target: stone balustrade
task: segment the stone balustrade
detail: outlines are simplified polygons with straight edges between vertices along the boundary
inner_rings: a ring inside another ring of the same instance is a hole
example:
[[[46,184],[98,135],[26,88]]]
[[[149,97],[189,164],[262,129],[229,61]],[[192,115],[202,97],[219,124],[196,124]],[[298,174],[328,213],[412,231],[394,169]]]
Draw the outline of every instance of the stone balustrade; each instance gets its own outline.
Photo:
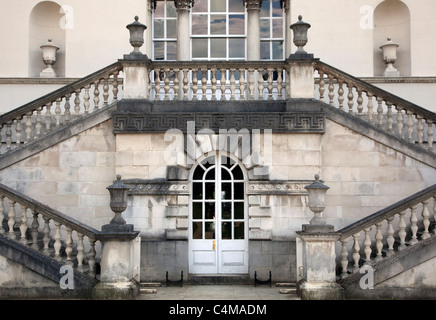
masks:
[[[341,279],[345,278],[351,274],[358,273],[362,265],[371,265],[393,255],[395,253],[415,244],[432,236],[436,233],[436,228],[431,228],[432,221],[436,221],[436,185],[433,185],[392,205],[373,214],[346,227],[338,231],[340,235],[338,242],[341,251],[337,253]]]
[[[48,135],[54,131],[74,121],[80,121],[80,119],[90,113],[95,112],[119,100],[121,86],[118,77],[122,69],[121,65],[117,62],[92,74],[42,97],[25,105],[0,116],[0,140],[2,143],[0,149],[0,154],[4,154],[20,147],[40,138]]]
[[[322,62],[318,61],[315,66],[318,77],[316,84],[316,98],[343,111],[358,117],[388,133],[410,142],[415,143],[423,148],[433,152],[434,133],[436,122],[436,114],[368,83],[363,81]]]
[[[96,256],[97,252],[96,247],[104,238],[100,231],[87,226],[76,220],[4,185],[0,183],[0,221],[4,221],[0,228],[0,234],[53,258],[63,264],[69,265],[81,272],[93,278],[96,276]]]
[[[210,100],[214,101],[231,100],[285,100],[289,95],[289,89],[285,80],[288,76],[286,71],[287,67],[285,62],[221,61],[162,62],[157,61],[152,63],[150,73],[151,85],[150,100],[181,100],[185,101]]]

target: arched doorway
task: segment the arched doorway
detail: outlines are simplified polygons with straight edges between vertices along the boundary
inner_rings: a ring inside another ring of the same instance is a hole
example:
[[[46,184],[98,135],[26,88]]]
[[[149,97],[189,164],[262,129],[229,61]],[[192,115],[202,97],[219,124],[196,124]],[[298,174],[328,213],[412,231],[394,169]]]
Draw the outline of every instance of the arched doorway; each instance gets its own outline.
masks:
[[[189,244],[189,272],[193,274],[243,274],[248,273],[248,232],[247,211],[245,197],[245,173],[237,160],[224,153],[217,151],[204,157],[193,169],[191,178],[192,182],[190,209]]]

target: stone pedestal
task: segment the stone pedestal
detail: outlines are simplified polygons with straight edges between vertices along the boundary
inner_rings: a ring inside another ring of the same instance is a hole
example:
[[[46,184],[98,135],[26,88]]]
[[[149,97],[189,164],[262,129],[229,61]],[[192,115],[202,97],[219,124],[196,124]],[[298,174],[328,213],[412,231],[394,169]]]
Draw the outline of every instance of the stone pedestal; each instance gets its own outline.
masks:
[[[108,239],[102,240],[103,246],[101,256],[101,268],[100,283],[95,286],[93,290],[93,298],[98,299],[135,299],[139,294],[140,268],[140,238],[136,235],[140,232],[132,232],[124,233],[120,232],[118,233],[106,233],[103,237]]]
[[[343,298],[343,289],[336,281],[336,276],[335,271],[336,265],[335,260],[336,256],[335,249],[335,245],[339,235],[331,225],[303,225],[303,231],[297,233],[301,241],[300,252],[302,259],[302,270],[303,268],[302,279],[298,285],[298,291],[302,300],[335,300]]]
[[[291,55],[290,64],[290,98],[299,99],[313,99],[315,96],[314,67],[314,63],[316,62],[316,59],[312,59],[313,55],[305,55]],[[299,57],[304,56],[304,58]]]
[[[147,55],[137,54],[131,54],[127,55],[124,55],[124,59],[119,61],[123,64],[124,81],[123,88],[124,88],[123,95],[123,99],[149,99],[150,88],[149,79],[149,74],[148,64],[150,61]]]

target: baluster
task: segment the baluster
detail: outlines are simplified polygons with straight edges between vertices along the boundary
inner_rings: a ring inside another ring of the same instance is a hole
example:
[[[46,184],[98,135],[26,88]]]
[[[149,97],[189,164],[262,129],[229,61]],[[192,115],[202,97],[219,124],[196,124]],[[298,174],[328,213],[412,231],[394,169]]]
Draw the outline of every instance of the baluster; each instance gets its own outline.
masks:
[[[0,195],[0,234],[4,234],[5,233],[5,229],[3,227],[3,221],[5,217],[4,214],[5,211],[4,206],[4,196]]]
[[[357,89],[358,96],[357,101],[358,106],[357,107],[358,112],[358,116],[362,116],[363,114],[363,104],[362,91],[361,89]]]
[[[433,138],[434,134],[433,129],[433,121],[429,119],[426,120],[428,128],[427,131],[427,136],[428,150],[432,151],[433,149]]]
[[[417,115],[417,128],[418,142],[421,146],[423,143],[423,117],[419,115]]]
[[[92,238],[89,238],[90,246],[90,248],[88,254],[88,259],[89,271],[90,275],[95,276],[95,263],[96,265],[95,258],[96,254],[95,245],[96,240]]]
[[[211,82],[212,98],[210,98],[214,101],[218,100],[217,99],[216,94],[217,86],[217,82],[216,75],[217,69],[216,67],[212,67],[211,70]]]
[[[273,87],[273,71],[275,71],[271,68],[268,68],[267,71],[267,80],[268,98],[266,99],[271,100],[273,99],[272,95]]]
[[[99,86],[100,80],[95,80],[93,84],[94,84],[94,96],[93,100],[94,104],[94,108],[93,111],[95,111],[99,109],[99,100],[100,102],[99,93],[100,95]]]
[[[412,238],[410,241],[410,245],[413,245],[417,243],[418,242],[417,237],[418,226],[417,225],[418,220],[416,215],[417,205],[410,207],[411,211],[411,213],[410,220],[411,224]]]
[[[353,112],[354,100],[353,102],[354,97],[353,90],[353,86],[350,82],[347,86],[348,88],[348,93],[347,97],[348,101],[348,112],[352,114]]]
[[[183,71],[183,100],[186,101],[188,100],[188,94],[189,88],[188,83],[189,85],[189,79],[188,75],[189,71],[187,68],[184,68]]]
[[[173,84],[174,82],[173,88],[174,96],[173,100],[180,100],[180,91],[179,79],[180,69],[178,68],[174,68],[173,73],[174,71],[174,77]]]
[[[118,71],[113,74],[113,80],[112,89],[113,97],[113,101],[117,101],[118,99],[118,91],[119,93],[118,84],[118,73],[119,73]]]
[[[254,91],[255,87],[254,82],[255,84],[254,75],[254,68],[249,68],[249,74],[248,78],[249,86],[249,98],[250,100],[254,100],[255,98]]]
[[[238,99],[242,100],[246,100],[246,99],[245,90],[246,92],[245,83],[245,79],[244,75],[245,73],[245,69],[239,69],[240,77],[239,84],[240,98]]]
[[[386,239],[388,246],[388,251],[386,255],[389,257],[390,256],[394,253],[394,249],[393,246],[395,242],[394,236],[394,230],[392,224],[392,222],[394,218],[394,216],[391,216],[386,219],[388,223],[387,228],[387,232],[386,230],[387,236],[387,241]]]
[[[429,218],[430,214],[427,206],[428,206],[430,199],[427,199],[422,202],[423,209],[422,212],[423,223],[424,229],[422,236],[421,234],[421,240],[424,240],[430,237],[429,230],[428,230],[430,223]]]
[[[85,89],[84,100],[84,114],[88,114],[89,113],[90,101],[89,103],[90,97],[89,91],[91,86],[92,85],[88,84],[83,88]]]
[[[72,260],[71,255],[73,250],[72,246],[73,242],[72,237],[72,228],[68,226],[66,226],[67,238],[66,236],[65,246],[66,244],[65,252],[67,256],[66,260],[67,262],[67,264],[72,264]]]
[[[278,90],[277,100],[283,100],[284,98],[284,96],[282,92],[283,88],[283,70],[282,68],[278,68],[277,71],[277,76],[278,74],[277,81],[277,92]]]
[[[65,108],[64,115],[64,123],[67,124],[69,123],[71,115],[70,108],[70,101],[71,95],[72,94],[68,93],[65,95],[65,99],[64,110]]]
[[[392,107],[392,103],[388,101],[386,102],[387,108],[387,132],[389,133],[393,133],[393,120]]]
[[[53,245],[54,249],[55,257],[56,260],[61,260],[60,254],[61,244],[61,234],[60,229],[61,227],[61,223],[57,221],[55,221],[55,233],[54,237],[55,241]]]
[[[406,224],[404,216],[405,216],[406,212],[407,211],[403,211],[399,213],[399,222],[398,226],[399,228],[398,235],[400,239],[400,244],[398,248],[399,251],[404,250],[406,247],[405,239],[406,239],[407,232],[405,231],[406,229]]]
[[[263,72],[264,71],[263,68],[260,68],[258,71],[258,84],[259,96],[259,100],[263,100],[264,83]]]
[[[47,103],[46,106],[45,120],[46,132],[49,132],[50,130],[52,117],[51,113],[51,109],[52,103],[50,102],[51,103]]]
[[[396,105],[397,115],[397,134],[401,137],[403,137],[403,129],[404,123],[403,112],[402,114],[403,109],[401,107],[397,106]]]
[[[109,88],[108,81],[109,77],[107,76],[105,76],[103,80],[103,105],[105,108],[108,104],[109,92]]]
[[[9,200],[10,208],[8,214],[8,226],[9,228],[8,233],[8,237],[11,239],[16,239],[16,236],[14,231],[15,221],[16,212],[15,211],[15,204],[16,202],[10,199]]]
[[[6,150],[9,151],[11,150],[12,138],[12,121],[8,121],[6,125],[6,140],[5,138],[6,144]]]
[[[376,223],[376,236],[375,234],[376,244],[377,254],[375,260],[377,262],[383,259],[382,255],[383,243],[383,235],[381,229],[383,222],[383,221]]]
[[[32,214],[33,216],[31,227],[32,245],[31,244],[32,249],[37,250],[39,249],[38,242],[37,244],[38,238],[38,231],[39,227],[38,216],[38,212],[34,211],[33,212]]]
[[[58,98],[56,99],[55,116],[55,126],[58,127],[59,127],[61,118],[61,104],[62,98]]]
[[[80,233],[77,232],[78,241],[77,246],[77,256],[76,254],[77,262],[77,267],[79,271],[83,271],[84,249],[84,245],[83,241],[84,235]]]
[[[44,236],[43,237],[43,252],[48,255],[49,255],[49,251],[50,233],[50,228],[49,224],[50,222],[50,218],[46,217],[43,217],[44,221],[44,225],[43,232]]]
[[[377,97],[377,102],[378,106],[377,111],[377,126],[381,128],[383,124],[383,109],[382,105],[383,103],[383,99],[381,97]]]
[[[192,86],[193,96],[193,100],[196,101],[198,97],[197,98],[198,84],[198,68],[193,68],[192,71]]]
[[[345,238],[347,239],[341,239],[340,241],[342,245],[341,254],[341,268],[342,266],[341,279],[342,279],[346,278],[348,275],[348,253],[347,246],[349,238]]]
[[[370,236],[370,232],[372,228],[373,227],[369,227],[364,229],[365,236],[363,245],[364,243],[365,260],[366,258],[365,264],[371,264],[371,252],[372,254],[371,246],[372,240],[371,242]]]
[[[170,78],[169,73],[170,75],[170,70],[167,66],[164,70],[164,99],[165,101],[169,101],[170,83]]]
[[[413,142],[413,127],[414,125],[413,112],[408,110],[406,113],[407,115],[407,128],[408,138],[409,142]]]
[[[373,102],[373,94],[371,93],[367,93],[368,102],[367,105],[367,112],[368,120],[372,125],[373,119],[373,112],[374,114],[373,107],[374,107]]]
[[[320,98],[319,98],[322,102],[324,99],[325,85],[324,76],[324,72],[321,70],[319,70],[319,78],[320,76],[319,84],[319,90]]]
[[[333,85],[334,80],[333,75],[328,75],[329,80],[328,91],[329,91],[328,95],[329,99],[329,104],[332,105],[334,104],[334,99],[335,95],[334,90],[334,83]]]
[[[353,272],[353,273],[357,273],[359,271],[359,267],[360,253],[359,255],[360,247],[358,242],[360,234],[361,233],[357,233],[352,235],[354,243],[353,244],[353,255],[352,255],[354,263]]]
[[[25,138],[24,143],[28,143],[31,139],[32,125],[32,118],[33,112],[31,111],[26,114],[26,121]]]
[[[343,81],[339,79],[338,82],[338,96],[339,110],[344,111],[343,103],[345,99],[344,95],[343,82]]]
[[[80,94],[81,90],[79,89],[78,88],[75,92],[75,96],[74,105],[75,114],[76,118],[79,116],[80,112]]]
[[[40,137],[42,125],[42,114],[41,116],[42,111],[42,107],[39,107],[36,109],[37,113],[36,117],[35,132],[35,139]]]
[[[21,120],[24,118],[21,116],[16,119],[15,134],[15,148],[19,148],[21,144],[21,131],[22,127],[21,124]]]
[[[159,101],[160,99],[160,68],[156,68],[154,71],[154,75],[155,91],[155,100]]]
[[[221,90],[221,100],[227,100],[225,93],[226,89],[226,81],[225,77],[226,73],[226,69],[222,68],[221,69],[221,78],[220,82]]]
[[[201,85],[202,96],[201,100],[207,100],[207,94],[206,96],[207,88],[207,70],[204,66],[201,70],[202,74]]]
[[[433,217],[435,223],[436,221],[436,196],[434,196],[433,199]],[[436,226],[433,230],[433,234],[434,232],[436,235]]]
[[[235,81],[236,83],[235,76],[235,68],[230,68],[230,100],[235,100]]]
[[[20,204],[21,212],[21,223],[19,229],[21,234],[20,237],[20,242],[25,245],[27,245],[26,233],[28,228],[27,221],[28,221],[27,214],[27,209],[28,209],[25,205],[21,204]]]

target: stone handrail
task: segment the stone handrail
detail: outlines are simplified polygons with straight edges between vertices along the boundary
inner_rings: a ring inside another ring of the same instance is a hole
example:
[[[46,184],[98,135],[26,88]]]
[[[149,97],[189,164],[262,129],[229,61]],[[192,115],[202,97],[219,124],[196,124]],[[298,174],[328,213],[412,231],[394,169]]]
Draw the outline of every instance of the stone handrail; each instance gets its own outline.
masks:
[[[96,242],[105,239],[105,235],[101,232],[78,221],[60,212],[0,183],[0,219],[3,223],[0,226],[0,234],[18,242],[53,258],[58,261],[72,266],[81,272],[86,273],[91,277],[95,277],[96,271]],[[84,248],[88,248],[87,252]]]
[[[202,100],[284,100],[289,94],[289,89],[285,80],[289,76],[286,62],[280,61],[153,61],[150,66],[150,77],[151,85],[150,94],[151,100],[187,100],[191,101]]]
[[[61,126],[77,120],[90,113],[107,106],[117,101],[120,92],[118,76],[122,69],[121,63],[117,62],[98,71],[78,80],[42,97],[22,106],[0,116],[0,140],[2,144],[0,148],[0,154],[6,153],[52,132]]]
[[[357,273],[362,263],[370,265],[392,255],[396,252],[406,248],[432,236],[436,232],[436,228],[429,230],[430,226],[430,213],[429,206],[433,204],[433,220],[436,220],[436,184],[435,184],[385,208],[338,231],[340,235],[339,239],[341,250],[339,255],[341,274],[342,279],[348,276],[350,267],[352,268],[351,273]],[[421,219],[418,217],[417,212],[421,212]],[[349,245],[351,239],[351,248]]]
[[[325,63],[318,61],[315,65],[315,69],[318,73],[319,79],[316,84],[317,98],[344,111],[354,115],[376,126],[389,133],[397,136],[410,142],[415,143],[433,152],[433,137],[436,124],[436,113],[427,110],[399,97],[337,69]]]

